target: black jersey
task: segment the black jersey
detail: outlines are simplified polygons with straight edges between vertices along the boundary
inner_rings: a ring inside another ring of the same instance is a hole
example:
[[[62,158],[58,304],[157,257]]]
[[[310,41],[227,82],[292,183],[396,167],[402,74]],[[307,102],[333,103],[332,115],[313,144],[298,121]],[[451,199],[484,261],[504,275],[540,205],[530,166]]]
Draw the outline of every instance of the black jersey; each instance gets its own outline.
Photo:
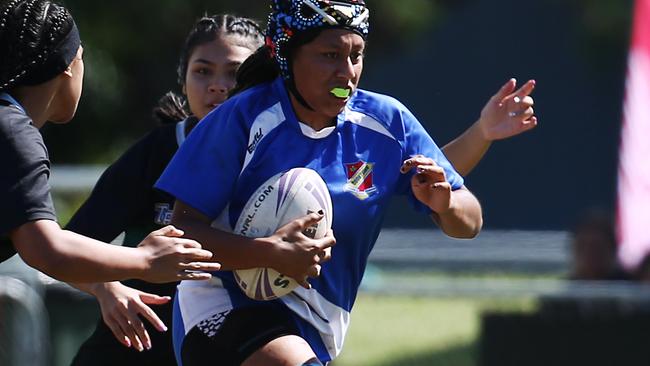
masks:
[[[135,246],[150,232],[170,223],[174,200],[171,196],[152,187],[169,162],[184,139],[189,125],[196,123],[196,119],[192,118],[175,124],[165,124],[153,130],[127,150],[124,154],[103,173],[89,197],[68,223],[67,229],[103,241],[113,241],[120,233],[125,232],[125,245]],[[140,353],[125,347],[116,340],[101,318],[94,333],[81,347],[72,365],[149,365],[175,365],[171,340],[171,331],[160,333],[145,321],[145,325],[152,339],[154,346],[150,351]],[[138,280],[123,281],[128,286],[144,291],[163,296],[174,296],[176,283],[154,284]],[[172,320],[172,309],[171,303],[152,307],[163,322],[170,328]]]
[[[103,241],[113,241],[120,233],[125,232],[125,245],[133,246],[140,242],[148,233],[170,223],[174,198],[166,193],[153,189],[154,184],[178,148],[185,135],[185,121],[174,124],[167,124],[154,129],[131,147],[103,173],[89,197],[71,219],[66,228],[77,233]],[[175,289],[174,285],[160,285],[134,280],[129,284],[146,291],[156,291],[160,295],[173,295]]]
[[[48,180],[50,175],[50,164],[47,150],[40,133],[20,105],[7,94],[0,94],[0,167],[0,229],[0,262],[15,254],[15,250],[8,237],[9,232],[25,223],[43,219],[56,220],[56,216],[52,201]]]

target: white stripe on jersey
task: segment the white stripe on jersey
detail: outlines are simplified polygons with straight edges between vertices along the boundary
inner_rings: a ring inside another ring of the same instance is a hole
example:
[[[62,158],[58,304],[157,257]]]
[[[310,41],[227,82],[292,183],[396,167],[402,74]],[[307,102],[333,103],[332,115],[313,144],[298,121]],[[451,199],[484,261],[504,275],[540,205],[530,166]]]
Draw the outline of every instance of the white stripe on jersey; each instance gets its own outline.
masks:
[[[209,281],[182,281],[178,287],[177,296],[185,333],[186,334],[200,322],[208,318],[213,315],[233,308],[229,295],[222,282],[218,277],[214,276]]]
[[[379,133],[388,137],[396,141],[397,140],[380,122],[373,118],[367,115],[360,112],[354,111],[346,107],[344,112],[346,122],[350,122],[369,129]]]
[[[280,298],[293,312],[305,320],[317,329],[320,334],[322,340],[325,345],[330,356],[333,359],[338,356],[342,349],[345,337],[350,321],[350,313],[338,306],[330,302],[313,289],[308,290],[302,287],[297,287],[293,292]]]
[[[240,174],[243,172],[252,159],[254,155],[256,148],[265,136],[276,127],[286,120],[282,107],[281,102],[278,103],[269,108],[258,115],[250,128],[248,146],[244,163],[241,169]]]

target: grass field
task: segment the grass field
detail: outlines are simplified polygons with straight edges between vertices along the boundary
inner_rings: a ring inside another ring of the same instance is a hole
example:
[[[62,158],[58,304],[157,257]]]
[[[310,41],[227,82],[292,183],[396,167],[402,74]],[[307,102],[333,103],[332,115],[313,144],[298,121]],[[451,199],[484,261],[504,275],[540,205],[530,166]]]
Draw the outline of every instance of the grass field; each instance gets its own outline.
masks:
[[[528,311],[534,307],[533,301],[517,300],[500,301],[473,299],[446,299],[360,295],[353,311],[351,325],[343,352],[333,365],[338,366],[396,366],[400,365],[419,366],[468,366],[477,365],[477,340],[480,324],[480,313],[485,310],[513,310]]]

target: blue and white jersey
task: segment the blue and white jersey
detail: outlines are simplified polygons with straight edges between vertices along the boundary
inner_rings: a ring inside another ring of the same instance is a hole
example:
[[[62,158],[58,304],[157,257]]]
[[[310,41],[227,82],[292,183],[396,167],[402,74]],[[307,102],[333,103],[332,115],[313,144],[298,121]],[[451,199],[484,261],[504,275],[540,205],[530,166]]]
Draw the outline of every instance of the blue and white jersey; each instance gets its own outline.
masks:
[[[338,243],[332,249],[332,259],[323,265],[321,277],[310,280],[313,288],[309,290],[300,287],[292,293],[277,300],[290,308],[303,335],[323,362],[339,355],[349,323],[349,316],[371,251],[378,236],[385,211],[393,194],[409,195],[411,203],[419,212],[430,213],[428,208],[415,199],[409,186],[412,173],[400,174],[400,168],[404,160],[418,154],[432,158],[443,168],[453,189],[460,189],[464,179],[457,173],[419,122],[401,103],[390,97],[358,89],[338,117],[335,126],[316,131],[297,119],[282,80],[278,78],[273,82],[254,87],[232,98],[211,113],[195,128],[158,181],[156,187],[167,192],[211,218],[222,220],[224,227],[232,229],[249,197],[260,185],[275,174],[297,167],[307,167],[319,173],[328,186],[334,207],[332,228]],[[216,272],[212,281],[185,281],[178,287],[175,329],[177,348],[185,334],[202,321],[213,315],[236,307],[265,305],[245,297],[234,280],[231,271]]]

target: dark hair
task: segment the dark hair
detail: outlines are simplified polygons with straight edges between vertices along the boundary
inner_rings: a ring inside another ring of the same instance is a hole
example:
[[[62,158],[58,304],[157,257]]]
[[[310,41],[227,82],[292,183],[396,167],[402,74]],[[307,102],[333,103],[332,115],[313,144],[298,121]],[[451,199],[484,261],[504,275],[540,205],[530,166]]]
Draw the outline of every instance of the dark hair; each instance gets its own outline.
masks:
[[[74,26],[74,21],[67,9],[48,0],[11,0],[3,3],[0,7],[0,61],[0,91],[7,91],[17,86],[38,84],[38,80],[29,80],[32,73],[45,64],[49,55],[55,52],[58,45],[69,33]]]
[[[233,35],[240,36],[244,46],[254,50],[263,45],[263,34],[257,22],[253,20],[228,14],[219,14],[221,15],[204,16],[196,22],[187,37],[182,48],[179,63],[177,69],[177,80],[180,86],[184,86],[188,67],[189,59],[197,46],[214,41],[218,36],[225,35]],[[185,97],[170,91],[163,96],[154,110],[154,116],[163,123],[173,123],[186,118],[191,114]]]
[[[272,81],[280,75],[280,71],[279,66],[272,52],[272,48],[268,44],[261,47],[242,64],[238,70],[236,77],[236,85],[230,93],[230,97],[256,85]],[[296,36],[292,37],[283,49],[287,54],[287,60],[291,69],[293,54],[300,47],[314,40],[324,29],[311,29],[306,31],[298,33]],[[295,87],[293,77],[290,82],[289,88],[293,91]]]

